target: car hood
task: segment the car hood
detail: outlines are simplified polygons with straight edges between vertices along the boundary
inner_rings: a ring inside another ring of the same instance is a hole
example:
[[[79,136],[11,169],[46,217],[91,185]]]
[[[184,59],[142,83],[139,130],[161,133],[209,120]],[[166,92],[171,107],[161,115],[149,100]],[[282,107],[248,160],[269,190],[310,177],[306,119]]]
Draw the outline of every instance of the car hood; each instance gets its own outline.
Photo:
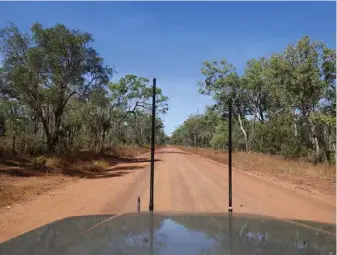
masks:
[[[322,254],[332,255],[337,253],[335,239],[336,226],[321,223],[286,220],[243,214],[159,213],[143,212],[139,213],[129,213],[118,215],[101,215],[72,217],[57,221],[44,226],[5,242],[0,245],[0,254],[5,255],[13,254],[17,255],[46,254],[79,254],[83,255],[128,254],[233,254]]]

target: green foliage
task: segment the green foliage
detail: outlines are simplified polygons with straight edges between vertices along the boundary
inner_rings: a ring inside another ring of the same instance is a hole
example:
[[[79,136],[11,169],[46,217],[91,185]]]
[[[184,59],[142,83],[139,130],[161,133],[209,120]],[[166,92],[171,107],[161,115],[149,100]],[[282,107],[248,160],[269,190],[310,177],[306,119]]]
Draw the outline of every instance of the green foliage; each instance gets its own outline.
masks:
[[[228,143],[228,138],[223,132],[222,134],[217,133],[216,132],[210,141],[210,145],[212,148],[219,149],[223,149]]]
[[[295,137],[293,130],[293,122],[289,116],[276,116],[265,123],[257,125],[253,141],[252,148],[254,151],[266,153],[271,154],[275,154],[282,155],[286,157],[302,157],[306,156],[305,150],[301,144],[300,137]]]
[[[71,30],[60,24],[50,28],[43,28],[41,24],[35,22],[31,29],[31,35],[21,33],[15,25],[11,24],[0,31],[0,50],[4,56],[1,78],[4,84],[1,87],[1,93],[8,97],[17,99],[31,110],[42,123],[46,136],[49,150],[54,150],[58,142],[61,123],[64,110],[70,98],[75,96],[79,98],[88,94],[93,88],[101,86],[107,83],[113,70],[103,64],[103,60],[98,54],[90,45],[92,39],[90,35],[86,33],[82,33],[76,30]]]
[[[93,162],[94,166],[96,166],[105,169],[103,168],[107,168],[109,166],[108,162],[101,160],[97,160],[99,161],[95,161]]]
[[[44,170],[46,167],[46,162],[47,162],[46,158],[42,156],[38,156],[38,157],[33,158],[32,162],[34,169],[39,170]]]
[[[334,49],[328,49],[324,43],[312,41],[308,36],[304,36],[294,45],[288,45],[283,53],[273,55],[269,58],[262,57],[258,59],[249,60],[242,76],[235,71],[235,67],[225,59],[221,61],[204,62],[201,71],[206,80],[198,83],[200,93],[212,96],[216,104],[201,115],[191,116],[172,133],[171,143],[192,146],[207,146],[224,149],[228,142],[228,123],[221,116],[228,116],[228,104],[232,101],[233,127],[233,149],[251,151],[282,155],[286,157],[307,157],[315,163],[319,161],[335,163],[336,141],[336,53]],[[205,123],[205,119],[209,119],[212,113],[216,121]]]
[[[61,24],[46,28],[36,22],[31,28],[30,33],[23,33],[12,23],[0,30],[0,52],[3,56],[2,64],[0,68],[0,130],[2,149],[12,150],[13,154],[41,154],[47,151],[67,151],[87,149],[103,152],[106,147],[112,147],[122,144],[150,144],[152,91],[152,87],[147,78],[129,74],[116,81],[111,80],[114,70],[105,64],[103,59],[92,45],[93,39],[90,34],[76,30],[70,29]],[[161,89],[157,87],[157,143],[165,143],[167,138],[163,130],[164,126],[160,116],[168,111],[167,101],[168,97],[164,96]]]

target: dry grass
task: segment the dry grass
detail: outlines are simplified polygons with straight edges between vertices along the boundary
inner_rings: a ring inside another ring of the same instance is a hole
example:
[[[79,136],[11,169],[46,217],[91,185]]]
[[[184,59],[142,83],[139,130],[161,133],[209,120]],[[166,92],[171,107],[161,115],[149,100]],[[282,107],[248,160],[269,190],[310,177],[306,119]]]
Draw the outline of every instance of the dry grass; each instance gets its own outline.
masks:
[[[248,152],[250,153],[242,152],[233,152],[233,166],[242,170],[251,171],[261,172],[266,173],[289,173],[305,177],[311,177],[329,179],[335,179],[336,170],[334,166],[322,164],[319,164],[315,166],[308,162],[300,160],[287,160],[280,156],[271,155],[267,155],[260,153]],[[228,162],[228,154],[224,152],[207,148],[179,147],[186,151],[190,152],[209,158],[222,163],[227,164]]]
[[[120,162],[129,163],[136,162],[133,156],[141,155],[150,151],[150,148],[146,146],[125,146],[108,150],[106,154],[102,155],[98,153],[88,151],[72,152],[67,154],[51,156],[46,156],[46,163],[44,169],[38,169],[34,168],[34,158],[10,158],[10,155],[4,155],[0,160],[0,206],[6,206],[18,201],[23,201],[57,187],[67,180],[71,180],[75,177],[84,178],[107,178],[120,176],[129,173],[126,171],[117,171],[110,173],[111,169]],[[147,158],[143,158],[143,162],[147,162]]]

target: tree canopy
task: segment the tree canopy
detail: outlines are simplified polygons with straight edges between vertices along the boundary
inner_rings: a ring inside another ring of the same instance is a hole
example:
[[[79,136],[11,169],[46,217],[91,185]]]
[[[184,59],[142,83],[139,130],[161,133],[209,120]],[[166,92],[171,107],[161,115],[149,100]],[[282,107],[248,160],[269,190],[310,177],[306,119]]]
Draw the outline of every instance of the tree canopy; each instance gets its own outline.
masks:
[[[91,34],[68,28],[61,24],[46,28],[37,22],[33,24],[29,33],[22,33],[17,26],[10,23],[0,31],[0,52],[3,57],[0,73],[0,128],[4,144],[11,147],[13,153],[34,153],[46,151],[59,151],[79,149],[87,149],[104,150],[105,146],[113,146],[123,143],[149,143],[152,87],[149,83],[149,79],[131,74],[126,75],[115,82],[111,81],[115,71],[111,66],[105,64],[103,59],[92,45],[93,39]],[[161,89],[157,87],[157,110],[162,114],[168,110],[168,98],[164,96]],[[158,114],[157,123],[157,130],[158,142],[164,142],[166,137],[163,131],[163,123]]]
[[[198,83],[200,93],[214,97],[215,105],[207,108],[204,114],[192,115],[180,126],[175,130],[171,138],[171,143],[195,146],[220,148],[225,149],[228,141],[227,121],[228,105],[231,100],[233,104],[232,114],[234,115],[233,132],[235,149],[283,155],[289,157],[307,157],[315,163],[319,161],[334,162],[336,135],[336,51],[327,47],[323,42],[313,41],[308,36],[304,36],[296,44],[287,46],[285,50],[281,53],[248,61],[242,75],[239,75],[234,66],[225,59],[218,61],[204,61],[201,72],[205,79]],[[211,117],[213,121],[207,122]]]

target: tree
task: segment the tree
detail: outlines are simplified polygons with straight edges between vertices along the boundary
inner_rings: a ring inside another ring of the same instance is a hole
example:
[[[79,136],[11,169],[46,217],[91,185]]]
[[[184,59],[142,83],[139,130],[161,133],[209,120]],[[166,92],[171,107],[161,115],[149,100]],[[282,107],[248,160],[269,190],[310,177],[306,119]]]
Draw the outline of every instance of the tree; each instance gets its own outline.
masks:
[[[103,60],[96,51],[90,44],[93,40],[90,34],[81,32],[76,30],[71,30],[60,24],[53,27],[44,29],[40,23],[34,23],[31,29],[31,35],[21,33],[15,25],[11,24],[0,31],[0,51],[4,54],[3,66],[1,74],[1,80],[3,84],[1,88],[1,93],[18,100],[32,109],[43,125],[47,140],[48,150],[54,151],[58,143],[61,123],[64,110],[70,98],[75,96],[80,97],[85,96],[94,88],[107,84],[112,73],[112,69],[103,65]]]
[[[244,81],[245,88],[246,88],[249,94],[249,100],[250,98],[249,107],[250,115],[254,116],[254,122],[257,118],[262,124],[268,116],[267,111],[268,110],[270,93],[268,90],[268,85],[266,79],[266,74],[268,66],[268,59],[263,57],[257,60],[253,59],[248,61],[245,70],[243,77]]]
[[[327,96],[334,82],[333,79],[334,75],[331,66],[334,65],[330,50],[321,42],[312,42],[308,35],[298,41],[296,45],[289,45],[281,56],[276,56],[272,57],[269,75],[270,82],[273,90],[273,96],[278,103],[276,108],[280,109],[285,113],[292,115],[294,122],[294,133],[296,137],[300,131],[304,134],[308,135],[307,139],[310,141],[310,148],[312,151],[314,163],[322,158],[322,153],[321,149],[322,141],[319,140],[319,132],[313,116],[318,114],[322,114],[322,101],[331,107],[333,100]]]
[[[104,152],[107,146],[112,147],[121,144],[139,144],[150,143],[151,133],[151,122],[152,88],[147,78],[129,74],[114,82],[110,81],[113,71],[110,67],[105,65],[103,59],[92,46],[93,39],[90,34],[70,29],[60,24],[48,28],[44,28],[36,22],[32,27],[30,33],[23,33],[13,24],[9,24],[0,31],[0,51],[4,57],[0,69],[0,138],[3,143],[0,149],[16,151],[22,154],[40,154],[49,151],[94,150]],[[157,116],[156,120],[157,142],[162,143],[167,140],[161,116],[168,111],[167,97],[163,95],[162,91],[158,86],[156,100]],[[123,122],[129,123],[126,127]]]
[[[86,127],[90,139],[90,143],[96,151],[104,152],[106,143],[106,138],[110,137],[109,140],[113,136],[119,137],[123,143],[128,141],[132,143],[136,141],[137,145],[149,141],[143,137],[145,129],[149,126],[148,133],[151,134],[151,124],[150,113],[152,94],[152,89],[148,84],[148,79],[129,74],[122,78],[117,82],[113,83],[109,83],[107,87],[97,87],[91,90],[84,102],[76,102],[81,105],[81,118],[85,122],[82,124]],[[157,107],[165,107],[165,112],[168,110],[167,105],[167,97],[164,96],[160,88],[157,88]],[[164,128],[158,126],[159,131]],[[127,127],[122,124],[128,123]],[[126,136],[126,132],[131,132]]]
[[[204,62],[201,72],[205,77],[204,81],[198,83],[200,93],[212,96],[216,103],[201,116],[191,116],[172,133],[171,142],[178,144],[201,146],[198,140],[199,134],[208,134],[206,144],[215,148],[223,148],[228,141],[226,122],[225,118],[228,113],[228,105],[231,100],[233,104],[233,148],[241,150],[243,142],[246,150],[282,155],[288,157],[307,157],[315,164],[319,161],[334,163],[334,159],[336,136],[336,51],[327,47],[323,42],[311,40],[308,36],[304,36],[296,44],[287,46],[285,50],[268,58],[263,57],[247,61],[244,73],[240,76],[232,65],[225,59],[221,61]],[[211,116],[210,112],[216,115],[217,121],[203,125],[204,121]],[[196,143],[192,143],[194,134],[196,134]],[[241,131],[240,137],[237,132]]]
[[[1,100],[0,103],[0,115],[4,119],[4,123],[5,129],[6,130],[11,134],[12,146],[12,154],[15,155],[16,153],[16,139],[18,135],[18,133],[22,131],[25,123],[25,111],[23,107],[19,104],[17,100]]]
[[[248,113],[249,112],[248,103],[249,94],[247,92],[244,85],[244,81],[236,72],[234,66],[230,64],[224,59],[218,63],[217,61],[209,62],[204,62],[203,65],[204,66],[201,71],[206,78],[204,82],[199,82],[199,90],[202,94],[211,95],[216,102],[216,107],[221,111],[224,116],[228,113],[228,106],[231,100],[232,104],[232,111],[233,115],[237,118],[240,124],[240,128],[244,137],[246,144],[246,151],[250,150],[249,149],[248,140],[248,136],[246,128],[244,127],[243,120]]]
[[[120,79],[117,83],[110,83],[109,86],[111,97],[112,104],[117,107],[121,107],[125,113],[120,119],[121,123],[127,115],[134,113],[139,109],[149,112],[151,111],[152,103],[152,86],[149,85],[149,79],[142,77],[138,77],[135,75],[129,74]],[[156,108],[162,112],[162,113],[166,113],[168,109],[168,102],[167,104],[168,97],[164,96],[161,89],[157,87],[156,90]]]

